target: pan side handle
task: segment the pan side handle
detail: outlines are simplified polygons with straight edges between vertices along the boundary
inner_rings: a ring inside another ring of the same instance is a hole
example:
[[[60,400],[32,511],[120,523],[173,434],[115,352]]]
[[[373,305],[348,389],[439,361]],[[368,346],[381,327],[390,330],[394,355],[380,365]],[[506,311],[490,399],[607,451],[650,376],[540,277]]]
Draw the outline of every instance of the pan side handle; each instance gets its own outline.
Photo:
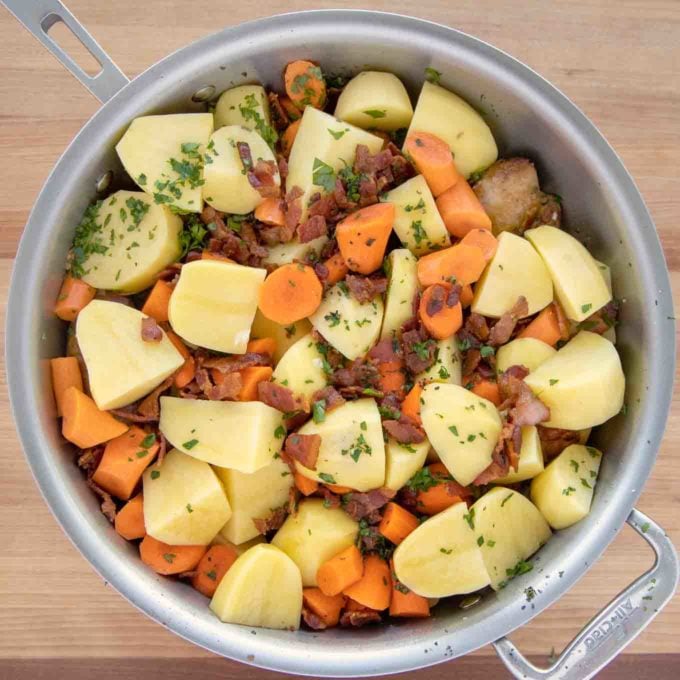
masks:
[[[86,29],[78,21],[60,0],[0,0],[0,4],[4,5],[24,26],[37,39],[102,103],[106,102],[130,81]],[[58,22],[64,23],[79,40],[101,67],[100,72],[93,76],[88,75],[49,35],[48,31]]]

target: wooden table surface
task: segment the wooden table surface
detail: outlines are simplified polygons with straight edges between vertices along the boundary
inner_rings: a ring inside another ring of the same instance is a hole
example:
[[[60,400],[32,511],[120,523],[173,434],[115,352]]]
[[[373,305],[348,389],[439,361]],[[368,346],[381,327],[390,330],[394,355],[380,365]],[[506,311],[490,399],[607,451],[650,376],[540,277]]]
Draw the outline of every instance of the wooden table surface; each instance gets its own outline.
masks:
[[[469,32],[516,56],[561,88],[597,125],[618,152],[633,175],[653,215],[664,246],[676,297],[680,295],[680,2],[676,0],[576,0],[553,2],[518,0],[421,0],[414,6],[403,0],[367,3],[265,0],[244,4],[214,0],[67,0],[69,6],[128,75],[134,76],[166,54],[217,29],[260,16],[306,8],[363,7],[412,14]],[[234,678],[276,678],[274,674],[243,667],[192,646],[143,616],[103,583],[65,537],[44,504],[25,464],[9,412],[3,367],[0,383],[0,679],[85,678],[124,679]],[[4,11],[0,10],[0,223],[0,302],[3,316],[13,258],[29,210],[52,165],[81,126],[97,109],[98,103]],[[553,648],[559,651],[583,625],[614,594],[652,564],[651,552],[626,527],[591,571],[561,601],[511,637],[523,651],[543,662]],[[647,629],[600,677],[669,679],[680,677],[680,598],[676,597]],[[676,391],[664,443],[638,507],[658,521],[680,546],[680,402]],[[408,677],[445,679],[461,672],[468,678],[508,677],[490,647],[470,656]]]

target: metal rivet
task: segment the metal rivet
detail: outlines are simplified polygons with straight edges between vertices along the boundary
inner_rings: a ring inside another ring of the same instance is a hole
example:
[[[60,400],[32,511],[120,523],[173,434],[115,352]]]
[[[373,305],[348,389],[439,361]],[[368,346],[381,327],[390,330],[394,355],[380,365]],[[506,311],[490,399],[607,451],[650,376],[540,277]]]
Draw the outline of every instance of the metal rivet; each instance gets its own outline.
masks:
[[[471,595],[464,598],[459,604],[459,608],[464,609],[464,610],[472,607],[481,601],[481,595]]]
[[[193,94],[191,98],[193,102],[200,103],[207,102],[214,96],[215,92],[215,86],[209,85],[210,86],[205,86],[199,89]]]
[[[96,181],[96,185],[95,185],[97,193],[102,193],[106,191],[109,187],[112,181],[113,177],[113,171],[109,170],[101,175]]]

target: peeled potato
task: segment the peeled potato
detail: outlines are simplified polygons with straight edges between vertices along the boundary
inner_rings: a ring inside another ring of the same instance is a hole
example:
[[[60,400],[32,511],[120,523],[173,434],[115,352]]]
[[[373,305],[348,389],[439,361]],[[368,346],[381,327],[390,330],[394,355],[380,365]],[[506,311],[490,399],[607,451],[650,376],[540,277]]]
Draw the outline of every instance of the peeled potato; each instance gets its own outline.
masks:
[[[421,396],[421,416],[424,429],[431,444],[450,473],[459,484],[467,487],[491,462],[491,456],[501,431],[501,420],[494,404],[457,385],[438,383],[430,383],[424,387]]]
[[[385,478],[384,487],[397,491],[403,487],[406,483],[425,463],[430,447],[429,441],[412,444],[403,444],[389,437],[385,446]]]
[[[618,413],[623,405],[625,380],[619,355],[611,342],[593,332],[581,331],[552,357],[543,363],[525,378],[525,382],[550,410],[550,420],[542,424],[548,427],[580,430],[601,424]]]
[[[516,566],[537,551],[551,537],[551,531],[546,521],[538,510],[528,499],[518,492],[499,486],[490,490],[474,503],[470,510],[477,539],[492,586],[497,591],[516,573]]]
[[[556,350],[546,343],[534,338],[517,338],[500,347],[496,353],[496,369],[499,374],[514,365],[521,365],[526,367],[530,372],[534,370],[544,362],[556,354]]]
[[[467,504],[463,502],[454,505],[425,521],[403,540],[394,552],[393,562],[397,579],[410,590],[423,597],[445,597],[473,592],[489,585],[489,579],[475,535],[465,518],[467,511]]]
[[[328,412],[322,422],[309,421],[299,429],[299,433],[306,435],[317,434],[321,436],[321,444],[315,470],[310,470],[297,462],[296,467],[298,472],[309,479],[349,487],[358,491],[367,491],[382,486],[385,479],[385,449],[380,414],[374,399],[366,398],[348,402]]]
[[[292,560],[283,552],[272,545],[255,545],[236,559],[220,582],[210,603],[210,608],[222,622],[258,627],[288,630],[295,630],[299,629],[302,606],[302,585],[300,571]]]
[[[435,84],[424,82],[409,129],[409,133],[419,131],[434,134],[448,143],[454,156],[456,166],[459,172],[466,178],[474,172],[485,169],[498,158],[498,151],[494,138],[488,126],[479,113],[459,96]]]
[[[456,340],[456,336],[454,335],[446,339],[437,341],[436,345],[435,362],[429,368],[422,372],[416,377],[416,381],[421,383],[432,382],[441,382],[456,385],[462,385],[462,358]]]
[[[579,241],[563,230],[550,226],[542,226],[525,232],[526,237],[536,249],[545,263],[553,282],[556,296],[568,318],[578,322],[584,320],[611,300],[611,294],[602,273],[593,257]]]
[[[531,486],[531,498],[551,526],[557,530],[568,527],[584,518],[590,511],[594,490],[601,461],[601,452],[593,447],[575,444],[564,449],[545,469],[542,473],[533,479]]]
[[[145,342],[140,335],[144,316],[141,312],[124,304],[101,300],[93,300],[79,313],[76,323],[76,338],[86,366],[91,394],[99,409],[106,410],[119,408],[132,403],[150,392],[184,363],[184,359],[163,332],[161,342]]]
[[[204,175],[203,196],[205,201],[217,210],[234,214],[246,214],[251,212],[265,199],[250,183],[236,144],[248,143],[254,166],[260,160],[271,162],[276,169],[273,176],[274,184],[280,187],[280,178],[274,154],[262,137],[255,131],[236,125],[230,125],[219,129],[212,134],[209,145],[211,162],[205,164]]]
[[[243,354],[246,350],[262,284],[266,274],[266,270],[213,260],[198,260],[183,265],[179,279],[171,296],[168,311],[170,323],[174,331],[189,343],[221,352]]]
[[[360,303],[350,293],[343,281],[331,287],[324,295],[322,302],[309,319],[316,330],[337,350],[347,358],[352,360],[365,355],[377,341],[380,335],[384,309],[382,300],[379,296],[367,303]]]
[[[211,545],[226,545],[232,547],[239,556],[250,548],[263,543],[266,543],[266,539],[263,535],[259,535],[252,539],[243,543],[236,545],[224,538],[221,533],[218,533],[211,543]]]
[[[404,246],[416,255],[420,256],[437,249],[450,245],[450,237],[438,210],[434,199],[425,179],[422,175],[417,175],[385,194],[383,200],[395,204],[395,218],[393,224],[393,228]]]
[[[119,191],[102,201],[94,219],[99,234],[97,238],[105,248],[105,253],[90,253],[83,264],[85,272],[81,279],[95,288],[132,293],[139,292],[152,284],[160,271],[179,258],[180,252],[179,236],[182,230],[182,220],[165,206],[156,205],[148,195],[142,192]]]
[[[209,113],[189,113],[136,117],[116,146],[116,150],[125,169],[142,190],[154,197],[155,203],[171,205],[183,211],[198,212],[202,210],[201,184],[203,177],[203,156],[213,130],[213,115]]]
[[[366,145],[371,153],[377,153],[383,147],[383,139],[362,130],[348,123],[339,121],[332,116],[308,105],[304,111],[288,161],[289,170],[286,185],[288,191],[297,186],[304,192],[300,200],[303,208],[302,221],[306,219],[309,198],[316,193],[324,193],[324,187],[316,182],[325,181],[328,173],[324,166],[328,166],[333,173],[337,173],[341,168],[353,165],[357,144]]]
[[[269,248],[268,254],[263,260],[263,264],[279,266],[290,263],[294,261],[306,261],[311,254],[318,256],[328,241],[328,237],[324,235],[305,243],[300,243],[297,237],[291,241],[275,245]]]
[[[498,237],[498,246],[495,254],[475,287],[475,293],[470,311],[492,318],[498,318],[511,309],[521,295],[527,299],[529,309],[527,316],[534,314],[553,301],[553,290],[550,275],[542,259],[527,240],[509,232],[503,232]]]
[[[518,467],[516,471],[511,468],[508,474],[503,477],[494,480],[494,484],[506,485],[513,484],[535,477],[544,470],[544,461],[541,442],[539,437],[537,428],[534,426],[526,426],[521,428],[521,444]]]
[[[327,378],[323,368],[323,356],[319,353],[316,342],[310,333],[301,338],[287,350],[279,362],[273,374],[273,379],[278,383],[292,390],[294,394],[303,396],[310,399],[315,392],[326,386]]]
[[[417,276],[417,259],[408,249],[395,249],[388,254],[385,268],[388,275],[388,280],[381,334],[381,339],[390,338],[396,335],[400,335],[402,325],[413,317],[413,302],[420,288]]]
[[[355,543],[359,529],[359,525],[340,508],[325,508],[323,500],[314,498],[300,501],[296,515],[289,515],[270,543],[285,552],[299,568],[302,575],[303,586],[316,586],[318,568],[324,562]]]
[[[281,412],[259,401],[235,402],[226,401],[192,400],[167,396],[160,399],[160,430],[175,447],[195,458],[220,467],[231,468],[244,473],[253,473],[269,464],[281,448],[284,435]]]
[[[293,478],[286,464],[279,457],[255,472],[247,474],[228,468],[215,467],[215,471],[224,486],[232,511],[231,516],[219,533],[227,540],[236,545],[243,543],[259,535],[253,519],[265,519],[270,513],[288,502],[290,489],[293,484]]]
[[[161,465],[153,465],[145,471],[143,478],[143,500],[144,522],[147,534],[158,540],[171,545],[206,545],[210,543],[231,516],[231,509],[222,485],[209,465],[173,449],[165,457]]]
[[[214,113],[215,123],[215,130],[227,126],[242,126],[252,130],[256,130],[263,125],[270,126],[271,122],[269,103],[265,89],[260,85],[242,85],[224,91],[220,96],[217,102]]]
[[[255,316],[251,329],[251,337],[256,338],[263,338],[270,337],[274,339],[276,343],[276,349],[273,356],[274,364],[278,363],[287,350],[301,338],[310,332],[312,327],[307,319],[303,319],[287,326],[281,325],[266,318],[258,309]]]

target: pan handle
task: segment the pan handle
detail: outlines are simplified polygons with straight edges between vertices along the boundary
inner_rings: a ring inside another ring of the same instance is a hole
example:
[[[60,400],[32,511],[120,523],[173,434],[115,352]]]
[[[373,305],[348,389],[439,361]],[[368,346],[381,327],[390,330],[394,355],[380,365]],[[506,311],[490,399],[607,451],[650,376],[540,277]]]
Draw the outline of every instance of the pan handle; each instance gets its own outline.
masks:
[[[665,531],[640,511],[633,509],[626,521],[644,538],[654,550],[656,557],[654,566],[619,594],[593,618],[569,644],[551,667],[540,668],[530,663],[505,636],[493,643],[497,653],[514,677],[529,680],[588,680],[611,661],[644,629],[671,598],[677,586],[680,573],[677,554]]]
[[[0,4],[4,5],[24,26],[30,32],[96,97],[103,103],[107,101],[128,83],[129,79],[110,58],[96,41],[65,6],[58,0],[0,0]],[[101,71],[94,76],[87,75],[80,67],[47,33],[57,22],[63,22],[80,41],[101,66]]]

